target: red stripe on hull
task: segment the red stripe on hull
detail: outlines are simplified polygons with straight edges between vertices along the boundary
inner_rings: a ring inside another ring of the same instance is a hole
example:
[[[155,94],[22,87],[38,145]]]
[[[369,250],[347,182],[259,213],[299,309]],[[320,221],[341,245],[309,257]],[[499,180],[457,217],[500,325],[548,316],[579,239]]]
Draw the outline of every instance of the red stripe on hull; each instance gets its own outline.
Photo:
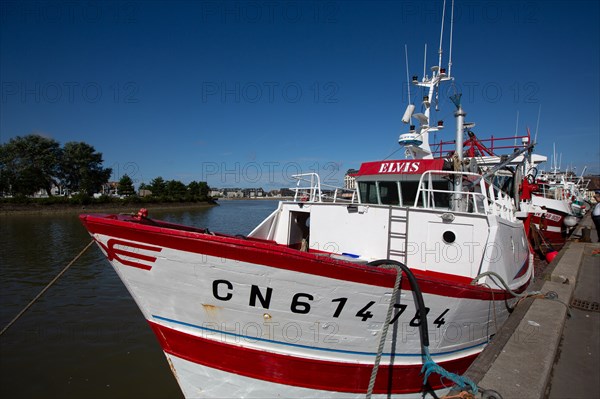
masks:
[[[217,257],[331,278],[339,280],[392,288],[395,281],[395,271],[350,263],[291,249],[281,245],[242,239],[228,236],[215,236],[201,233],[164,228],[92,215],[81,215],[81,220],[90,233],[100,234],[188,252]],[[423,293],[459,298],[485,300],[505,300],[513,297],[504,290],[493,290],[486,287],[470,285],[470,279],[450,275],[413,270]],[[403,278],[401,288],[407,290],[411,288],[407,278]],[[525,289],[528,283],[516,290],[517,292]]]
[[[147,270],[151,270],[152,266],[147,264],[140,263],[125,259],[124,259],[118,255],[122,255],[152,263],[156,261],[156,257],[144,255],[128,250],[114,248],[118,245],[156,252],[161,252],[162,248],[149,246],[136,243],[121,241],[114,239],[109,239],[106,245],[96,240],[97,244],[103,248],[109,260],[115,259],[125,265]]]
[[[353,393],[366,393],[373,365],[345,363],[304,358],[267,352],[254,349],[245,348],[199,337],[169,328],[153,322],[149,322],[164,351],[170,354],[201,365],[252,378],[304,388]],[[373,393],[393,393],[397,394],[419,392],[423,389],[422,383],[421,364],[391,366],[381,364]],[[440,363],[440,365],[450,371],[463,374],[478,354],[474,354],[458,359]],[[445,387],[439,379],[432,377],[428,381],[433,390]]]

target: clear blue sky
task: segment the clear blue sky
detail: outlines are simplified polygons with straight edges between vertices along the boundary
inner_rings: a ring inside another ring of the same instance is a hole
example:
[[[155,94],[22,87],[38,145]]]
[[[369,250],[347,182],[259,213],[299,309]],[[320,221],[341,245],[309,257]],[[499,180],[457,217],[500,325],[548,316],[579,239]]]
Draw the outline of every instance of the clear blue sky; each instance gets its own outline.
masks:
[[[428,43],[428,65],[436,63],[442,1],[415,1],[379,2],[340,1],[256,2],[64,2],[1,2],[0,74],[2,83],[0,142],[34,132],[51,137],[63,144],[69,141],[85,141],[104,154],[105,166],[114,168],[114,180],[127,172],[138,184],[159,177],[184,181],[205,180],[213,187],[288,187],[290,174],[319,170],[325,180],[341,186],[343,173],[361,163],[384,158],[398,148],[397,137],[406,130],[400,120],[407,104],[404,44],[408,45],[411,75],[422,76],[424,44]],[[572,163],[580,172],[586,164],[590,173],[600,173],[599,88],[599,1],[503,1],[481,2],[456,0],[452,74],[462,95],[468,121],[477,122],[475,131],[480,137],[512,135],[519,111],[519,133],[524,133],[527,126],[535,130],[539,106],[541,110],[537,152],[551,155],[553,142],[562,156],[562,167]],[[443,95],[441,112],[433,117],[453,127],[452,109]],[[452,127],[436,138],[452,139]],[[443,62],[447,64],[447,35]],[[402,150],[392,156],[402,160]]]

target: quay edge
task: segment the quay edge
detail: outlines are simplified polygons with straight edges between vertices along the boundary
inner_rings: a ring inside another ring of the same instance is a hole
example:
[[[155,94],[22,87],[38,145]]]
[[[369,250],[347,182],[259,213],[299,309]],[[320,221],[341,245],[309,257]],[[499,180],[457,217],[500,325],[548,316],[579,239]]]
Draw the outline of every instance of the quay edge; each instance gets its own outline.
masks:
[[[600,389],[598,368],[600,343],[596,336],[585,332],[591,329],[597,331],[600,315],[596,312],[580,311],[578,324],[573,324],[570,336],[565,335],[565,326],[569,320],[566,304],[570,304],[578,285],[587,283],[587,292],[592,292],[594,302],[599,302],[600,293],[596,283],[590,282],[582,272],[585,267],[592,269],[587,272],[597,274],[600,267],[600,256],[591,254],[600,248],[598,234],[588,213],[581,221],[574,236],[585,227],[592,229],[591,243],[579,242],[572,238],[549,265],[543,276],[529,290],[545,293],[552,291],[558,294],[558,301],[553,300],[528,298],[522,301],[491,342],[471,365],[465,374],[485,390],[493,390],[500,394],[502,399],[523,399],[562,398],[568,392],[568,398],[600,397]],[[560,355],[568,346],[592,345],[586,362],[596,366],[583,371],[579,362],[575,365],[573,356]],[[579,381],[567,380],[574,373],[563,370],[576,370]],[[571,309],[572,314],[578,310]]]

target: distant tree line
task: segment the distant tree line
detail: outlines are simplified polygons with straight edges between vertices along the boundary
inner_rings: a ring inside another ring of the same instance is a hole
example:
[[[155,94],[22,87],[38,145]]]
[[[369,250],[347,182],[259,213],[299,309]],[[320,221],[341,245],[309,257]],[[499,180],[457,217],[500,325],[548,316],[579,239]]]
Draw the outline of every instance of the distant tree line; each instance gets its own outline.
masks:
[[[103,193],[112,173],[112,169],[103,167],[102,154],[96,151],[93,146],[83,142],[68,142],[62,147],[53,139],[34,134],[21,137],[15,137],[0,146],[0,197],[13,197],[18,202],[31,202],[30,196],[41,191],[45,192],[49,198],[44,199],[46,203],[65,202],[53,196],[52,188],[58,187],[63,195],[68,196],[74,195],[76,203],[111,202],[116,199],[106,196],[92,198],[93,194]],[[209,187],[206,182],[193,181],[187,185],[177,180],[165,180],[161,177],[157,177],[148,184],[141,183],[139,189],[143,196],[137,196],[133,180],[126,174],[117,182],[116,193],[126,202],[192,202],[209,200]]]
[[[45,191],[48,196],[52,197],[52,187],[59,187],[71,193],[77,192],[88,195],[99,192],[108,181],[112,172],[111,168],[102,168],[102,154],[96,151],[94,147],[84,142],[67,142],[62,148],[56,140],[38,135],[32,134],[22,137],[11,138],[7,143],[0,145],[0,195],[7,196],[30,196],[41,190]]]
[[[143,195],[145,191],[149,192],[151,197],[163,202],[183,201],[187,202],[202,201],[209,200],[209,187],[207,183],[194,181],[186,185],[180,181],[174,180],[165,181],[162,177],[159,176],[151,181],[149,184],[140,183],[139,192]],[[119,186],[120,188],[122,181],[120,181]]]

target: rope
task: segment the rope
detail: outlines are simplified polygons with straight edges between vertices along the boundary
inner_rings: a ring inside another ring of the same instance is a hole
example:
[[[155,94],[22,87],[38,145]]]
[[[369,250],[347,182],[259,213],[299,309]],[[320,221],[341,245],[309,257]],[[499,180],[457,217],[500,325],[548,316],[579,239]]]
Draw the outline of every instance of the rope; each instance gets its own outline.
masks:
[[[498,326],[496,310],[495,301],[495,296],[494,291],[490,285],[489,287],[489,285],[485,283],[481,285],[487,287],[490,291],[491,296],[492,300],[490,304],[492,310],[495,329],[495,331],[498,331]],[[523,298],[522,298],[518,300],[516,306],[515,304],[515,308],[518,304]],[[489,338],[489,325],[487,329],[488,335]]]
[[[454,171],[460,171],[462,170],[461,165],[460,158],[459,160],[459,155],[455,153],[452,157],[452,159]]]
[[[62,269],[60,273],[49,283],[44,288],[41,292],[20,311],[0,332],[0,336],[4,334],[34,303],[64,274],[85,252],[94,242],[94,240],[91,240],[86,247],[82,249],[80,253],[74,258],[71,261],[66,267]]]
[[[488,271],[478,275],[473,279],[472,284],[475,284],[480,278],[488,276],[496,283],[499,281],[504,288],[508,292],[515,297],[521,298],[526,297],[533,295],[541,294],[541,291],[526,292],[519,294],[511,290],[508,285],[500,275],[492,271]]]
[[[447,395],[440,398],[442,399],[474,399],[475,397],[472,393],[465,391],[461,391],[461,392],[455,395]]]
[[[489,276],[497,285],[496,277],[505,288],[505,290],[515,297],[520,298],[516,303],[515,308],[524,298],[543,299],[552,300],[559,303],[563,304],[567,309],[567,313],[568,317],[572,317],[572,314],[570,310],[570,306],[566,303],[558,299],[558,294],[553,291],[549,291],[545,294],[540,291],[534,291],[526,292],[518,294],[511,290],[501,276],[493,272],[489,271],[480,274],[473,279],[473,284],[482,277]]]
[[[557,293],[554,291],[548,291],[547,293],[542,296],[538,297],[534,297],[534,299],[545,299],[554,301],[560,303],[565,306],[567,310],[567,314],[569,318],[573,316],[572,315],[570,307],[566,302],[560,300]]]
[[[410,269],[405,265],[400,262],[388,259],[382,259],[370,262],[366,265],[375,266],[379,266],[384,268],[397,270],[396,280],[385,323],[382,329],[377,355],[370,379],[366,398],[370,399],[372,394],[387,333],[397,293],[399,289],[399,285],[402,271],[406,274],[415,297],[417,307],[417,311],[421,313],[421,323],[419,327],[421,340],[423,366],[420,373],[424,375],[423,385],[426,385],[428,377],[434,372],[445,378],[449,379],[462,389],[469,387],[475,395],[479,391],[476,384],[466,376],[462,376],[449,372],[437,364],[433,360],[429,352],[429,340],[427,324],[427,312],[424,312],[425,307],[423,297],[416,278]]]
[[[401,268],[395,265],[382,265],[379,267],[396,270],[396,274],[395,283],[387,313],[385,322],[383,324],[380,338],[376,357],[372,371],[366,396],[366,399],[370,399],[372,395],[383,351],[386,338],[394,307],[395,299],[399,289],[402,272]]]
[[[478,387],[470,378],[453,373],[446,370],[435,362],[431,357],[428,347],[423,347],[423,366],[421,370],[421,374],[424,374],[424,379],[423,384],[425,385],[429,376],[433,373],[439,374],[440,376],[450,380],[456,384],[461,389],[469,388],[475,395],[478,391]]]

